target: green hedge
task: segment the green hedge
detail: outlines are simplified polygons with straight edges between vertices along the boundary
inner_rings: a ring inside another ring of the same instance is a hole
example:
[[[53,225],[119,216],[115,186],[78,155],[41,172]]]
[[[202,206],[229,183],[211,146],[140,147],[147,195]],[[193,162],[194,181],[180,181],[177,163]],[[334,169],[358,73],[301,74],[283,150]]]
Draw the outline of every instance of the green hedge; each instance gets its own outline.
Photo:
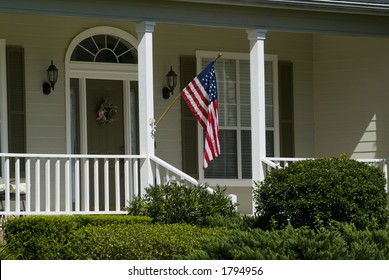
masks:
[[[256,229],[244,231],[237,230],[228,235],[208,240],[204,244],[202,248],[193,251],[180,258],[187,259],[220,260],[329,260],[389,260],[389,234],[388,230],[365,230],[361,231],[350,225],[344,224],[334,229],[322,229],[318,231],[306,228],[300,228],[294,229],[288,225],[285,230],[267,231]]]
[[[139,224],[151,224],[151,219],[147,217],[136,217],[120,215],[78,215],[74,216],[29,216],[21,218],[9,218],[4,225],[5,231],[5,237],[9,250],[17,252],[26,259],[63,259],[64,250],[64,245],[68,243],[69,236],[72,232],[85,226],[94,226],[124,224],[126,225]]]
[[[358,230],[352,225],[336,223],[332,227],[315,230],[304,227],[294,229],[289,225],[283,230],[266,231],[249,228],[253,221],[252,219],[228,219],[223,221],[223,217],[213,218],[212,224],[229,225],[232,230],[228,230],[224,227],[206,228],[191,225],[179,224],[151,224],[151,219],[146,217],[114,216],[98,216],[40,217],[29,217],[9,219],[6,224],[6,237],[7,247],[2,247],[1,256],[5,258],[44,259],[101,259],[108,260],[131,259],[143,260],[150,259],[158,260],[181,259],[263,259],[276,260],[291,259],[315,260],[326,259],[336,260],[349,259],[376,259],[389,260],[389,229],[371,230]]]
[[[227,231],[220,228],[200,228],[192,225],[174,224],[167,225],[163,224],[144,225],[136,224],[134,225],[123,225],[89,226],[81,228],[73,232],[66,247],[65,259],[82,259],[105,260],[118,260],[122,259],[141,260],[166,260],[173,259],[179,255],[185,255],[194,250],[200,248],[202,241],[208,238],[225,235]]]

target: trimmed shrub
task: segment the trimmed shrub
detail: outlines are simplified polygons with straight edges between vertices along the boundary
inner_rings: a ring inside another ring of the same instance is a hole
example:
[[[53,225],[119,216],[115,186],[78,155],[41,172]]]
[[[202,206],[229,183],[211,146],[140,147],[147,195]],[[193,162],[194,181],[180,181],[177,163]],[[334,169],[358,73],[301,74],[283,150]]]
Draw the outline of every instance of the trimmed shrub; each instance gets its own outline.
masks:
[[[207,217],[218,215],[225,217],[232,217],[237,216],[236,205],[234,205],[222,189],[218,188],[212,193],[208,191],[206,185],[196,186],[183,186],[175,184],[167,184],[163,185],[151,186],[147,188],[143,197],[138,197],[132,201],[126,209],[130,215],[145,215],[151,217],[155,223],[184,223],[196,225],[207,225]]]
[[[64,245],[67,244],[69,236],[71,232],[85,226],[89,225],[93,226],[123,224],[127,225],[138,224],[151,224],[151,219],[147,217],[135,217],[120,215],[79,215],[75,216],[29,216],[21,218],[8,218],[4,225],[5,231],[5,237],[9,250],[16,252],[25,259],[33,260],[36,259],[49,259],[54,260],[63,258],[63,254]]]
[[[185,255],[195,249],[200,248],[200,241],[205,235],[208,239],[213,236],[225,235],[227,231],[221,228],[217,229],[201,228],[190,225],[174,224],[166,225],[162,224],[144,225],[137,224],[133,225],[127,225],[115,224],[117,225],[95,226],[86,226],[73,232],[66,247],[65,259],[72,259],[114,260],[124,259],[139,260],[166,260],[173,259],[178,255]]]
[[[296,162],[283,169],[276,169],[268,173],[264,181],[256,184],[254,191],[254,199],[256,203],[256,213],[264,228],[283,228],[289,223],[294,227],[308,226],[316,229],[329,226],[335,221],[353,223],[359,230],[367,227],[376,228],[382,228],[386,225],[388,218],[388,198],[385,189],[385,178],[383,173],[377,168],[364,163],[349,159],[345,155],[338,158],[327,158],[312,160],[305,160]]]
[[[253,229],[245,231],[234,231],[230,234],[212,238],[206,242],[202,242],[203,246],[199,249],[194,250],[185,256],[181,256],[182,259],[193,260],[197,259],[208,260],[389,260],[389,235],[387,230],[357,230],[354,225],[342,224],[336,228],[315,230],[304,227],[294,229],[288,225],[284,230],[266,231],[258,229]]]

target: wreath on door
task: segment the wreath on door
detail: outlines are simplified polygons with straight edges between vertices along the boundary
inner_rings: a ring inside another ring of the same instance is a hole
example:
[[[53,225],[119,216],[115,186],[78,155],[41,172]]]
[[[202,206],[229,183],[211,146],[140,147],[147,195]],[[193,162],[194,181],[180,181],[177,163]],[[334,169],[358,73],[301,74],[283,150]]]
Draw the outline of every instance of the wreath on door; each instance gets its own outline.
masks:
[[[117,119],[114,118],[117,113],[117,106],[113,105],[107,98],[104,98],[100,103],[99,107],[98,105],[97,115],[97,119],[96,119],[99,123],[105,125],[113,122]]]

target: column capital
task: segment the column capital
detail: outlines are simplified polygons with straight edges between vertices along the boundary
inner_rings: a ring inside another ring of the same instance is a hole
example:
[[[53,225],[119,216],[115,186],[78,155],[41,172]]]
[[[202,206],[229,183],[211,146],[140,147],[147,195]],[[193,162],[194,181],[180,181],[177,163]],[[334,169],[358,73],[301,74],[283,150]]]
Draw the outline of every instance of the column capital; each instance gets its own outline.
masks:
[[[155,23],[156,22],[150,21],[144,21],[142,22],[138,22],[136,26],[136,32],[139,33],[143,33],[147,32],[148,33],[152,33],[154,31]]]
[[[255,40],[255,41],[260,40],[265,40],[266,38],[267,29],[249,29],[248,31],[247,29],[248,37],[248,38],[250,41]]]

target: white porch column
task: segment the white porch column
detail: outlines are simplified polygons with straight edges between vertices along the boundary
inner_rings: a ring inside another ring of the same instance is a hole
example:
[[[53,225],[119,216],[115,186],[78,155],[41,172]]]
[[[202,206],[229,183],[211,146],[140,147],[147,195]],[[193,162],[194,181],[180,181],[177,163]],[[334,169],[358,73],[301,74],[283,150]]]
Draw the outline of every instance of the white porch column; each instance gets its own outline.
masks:
[[[0,141],[1,143],[0,152],[4,153],[8,152],[8,131],[7,126],[8,128],[7,111],[7,92],[6,61],[6,39],[0,39],[0,133],[1,137]]]
[[[265,111],[265,72],[264,67],[265,61],[264,46],[264,42],[267,30],[260,29],[248,30],[248,38],[250,42],[250,81],[251,103],[251,128],[252,150],[252,181],[259,181],[264,179],[264,170],[261,161],[266,155],[266,134]]]
[[[150,120],[154,119],[153,83],[153,43],[152,34],[154,30],[155,22],[139,22],[136,29],[138,36],[138,61],[139,95],[139,130],[140,154],[149,156],[155,153],[153,133],[150,124]],[[140,163],[140,179],[141,189],[139,195],[143,194],[146,187],[153,183],[153,178],[150,160],[147,159]]]

